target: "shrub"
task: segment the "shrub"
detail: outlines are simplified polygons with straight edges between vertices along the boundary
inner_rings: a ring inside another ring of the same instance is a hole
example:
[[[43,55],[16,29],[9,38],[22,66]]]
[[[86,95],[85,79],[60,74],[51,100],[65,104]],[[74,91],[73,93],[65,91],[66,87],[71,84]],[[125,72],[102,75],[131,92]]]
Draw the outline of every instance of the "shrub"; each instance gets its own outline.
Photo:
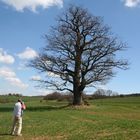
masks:
[[[54,100],[61,101],[66,100],[70,102],[71,101],[73,96],[71,95],[73,94],[68,93],[64,93],[54,92],[52,93],[51,93],[47,95],[42,99],[47,100]]]

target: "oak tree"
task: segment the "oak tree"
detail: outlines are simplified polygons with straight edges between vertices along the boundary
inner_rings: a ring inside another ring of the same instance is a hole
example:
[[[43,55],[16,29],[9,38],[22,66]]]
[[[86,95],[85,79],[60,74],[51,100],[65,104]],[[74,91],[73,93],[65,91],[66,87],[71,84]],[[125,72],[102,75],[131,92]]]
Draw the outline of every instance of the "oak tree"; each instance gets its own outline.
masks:
[[[51,27],[50,33],[45,35],[46,45],[40,53],[38,57],[31,61],[30,66],[40,71],[40,72],[53,74],[55,78],[46,75],[44,79],[39,81],[47,87],[54,87],[58,90],[67,90],[73,93],[73,105],[82,105],[82,95],[86,87],[95,85],[98,83],[106,82],[115,75],[114,68],[126,69],[128,64],[126,60],[123,60],[116,57],[116,54],[126,48],[126,45],[111,33],[110,28],[106,25],[104,25],[102,18],[93,15],[88,12],[88,10],[77,6],[70,6],[64,13],[57,18],[57,22],[56,26]]]

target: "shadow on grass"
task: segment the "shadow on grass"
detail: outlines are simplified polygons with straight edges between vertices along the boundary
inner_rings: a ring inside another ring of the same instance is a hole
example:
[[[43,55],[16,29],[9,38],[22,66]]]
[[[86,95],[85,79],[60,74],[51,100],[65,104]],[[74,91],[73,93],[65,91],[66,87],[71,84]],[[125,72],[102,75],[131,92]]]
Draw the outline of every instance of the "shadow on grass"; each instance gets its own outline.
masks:
[[[28,107],[26,111],[46,111],[59,110],[65,108],[67,108],[69,106],[67,105],[63,106],[40,106],[32,107]]]
[[[9,112],[13,111],[13,107],[0,107],[0,112]]]
[[[31,106],[27,107],[26,111],[46,111],[57,110],[62,109],[68,107],[68,105],[64,105],[66,106],[37,106],[29,107]],[[0,112],[9,112],[13,111],[13,107],[0,107]]]
[[[11,137],[11,134],[7,133],[0,133],[0,136],[5,136],[10,135]]]

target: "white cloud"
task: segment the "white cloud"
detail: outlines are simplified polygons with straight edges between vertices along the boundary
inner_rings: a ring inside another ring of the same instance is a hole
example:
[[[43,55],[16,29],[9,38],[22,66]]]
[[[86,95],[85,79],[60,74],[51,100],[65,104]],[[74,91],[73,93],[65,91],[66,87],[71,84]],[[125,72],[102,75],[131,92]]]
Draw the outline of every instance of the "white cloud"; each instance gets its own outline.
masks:
[[[0,77],[4,78],[4,79],[10,83],[11,85],[16,86],[20,88],[27,88],[28,86],[29,85],[25,84],[17,77],[15,72],[13,72],[10,68],[6,67],[1,67],[0,70]]]
[[[58,78],[60,76],[58,75],[57,75],[52,72],[49,72],[46,74],[50,77],[54,77]]]
[[[41,90],[37,90],[36,93],[38,95],[47,95],[53,92],[53,90],[48,90],[50,89],[44,90],[46,89],[39,89]]]
[[[108,90],[108,87],[105,85],[98,85],[97,84],[96,89],[99,89]]]
[[[38,81],[36,80],[41,80],[41,77],[39,75],[35,75],[31,77],[31,81],[32,80]]]
[[[28,86],[28,85],[23,83],[19,78],[15,77],[6,77],[5,79],[10,82],[11,85],[20,87],[21,88],[27,88]]]
[[[18,54],[18,57],[21,59],[32,59],[38,56],[36,51],[29,47],[26,47],[26,48],[23,52]]]
[[[125,4],[125,6],[130,7],[135,7],[139,5],[140,4],[140,0],[123,0]]]
[[[18,11],[23,11],[24,9],[28,9],[34,12],[36,12],[36,9],[39,7],[43,7],[41,8],[46,9],[51,6],[57,6],[62,7],[63,5],[63,0],[1,0],[2,2],[8,5],[13,7]]]
[[[13,64],[15,60],[14,57],[8,54],[7,53],[7,52],[2,49],[4,48],[0,48],[0,63],[11,64]]]
[[[10,69],[7,67],[4,67],[0,68],[0,76],[3,77],[15,77],[16,76],[15,72],[14,72]]]

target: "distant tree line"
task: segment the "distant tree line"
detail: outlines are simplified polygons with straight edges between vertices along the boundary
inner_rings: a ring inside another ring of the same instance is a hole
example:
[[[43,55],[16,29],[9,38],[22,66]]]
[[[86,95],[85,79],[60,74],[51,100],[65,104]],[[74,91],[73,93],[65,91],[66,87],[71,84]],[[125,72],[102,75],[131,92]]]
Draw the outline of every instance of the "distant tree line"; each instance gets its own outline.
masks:
[[[61,101],[65,100],[69,101],[72,100],[73,97],[71,93],[65,93],[63,94],[58,92],[54,92],[52,93],[51,93],[47,95],[42,99],[47,100],[56,100]]]
[[[99,90],[96,90],[93,94],[87,95],[89,94],[83,94],[83,99],[84,101],[98,99],[110,98],[121,97],[136,96],[140,96],[140,93],[126,94],[120,94],[111,90],[97,89]],[[62,101],[66,100],[70,102],[73,100],[73,95],[70,93],[63,93],[63,94],[59,92],[54,92],[49,94],[45,96],[44,96],[43,100],[53,100]]]
[[[140,93],[134,93],[130,94],[121,94],[118,96],[123,97],[129,97],[130,96],[131,97],[135,97],[140,96]]]
[[[22,97],[22,94],[18,93],[10,93],[7,95],[12,96]]]
[[[8,103],[15,102],[17,99],[18,98],[22,97],[22,94],[16,93],[10,93],[6,94],[0,95],[0,103]]]

